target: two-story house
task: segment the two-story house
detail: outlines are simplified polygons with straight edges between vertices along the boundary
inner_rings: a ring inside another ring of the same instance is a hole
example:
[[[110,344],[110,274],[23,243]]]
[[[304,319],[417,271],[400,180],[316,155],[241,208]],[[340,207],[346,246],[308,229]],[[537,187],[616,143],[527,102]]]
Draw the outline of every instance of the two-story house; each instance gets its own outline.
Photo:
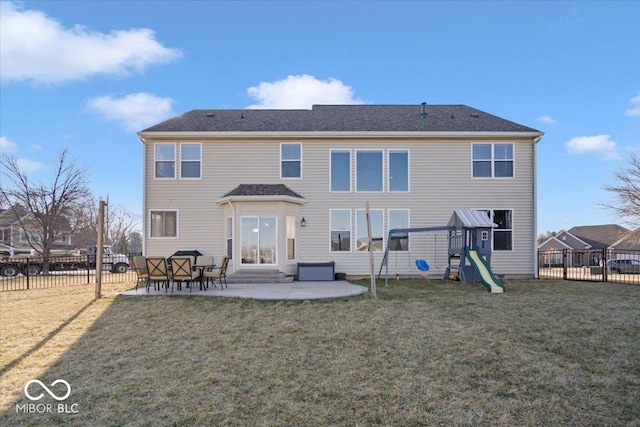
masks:
[[[455,209],[481,209],[499,226],[494,229],[492,264],[498,272],[512,276],[534,277],[536,269],[536,144],[544,133],[464,105],[315,105],[311,110],[193,110],[138,132],[144,151],[144,250],[147,255],[169,255],[178,250],[197,249],[218,259],[228,254],[232,271],[248,269],[274,269],[293,275],[299,262],[335,262],[336,270],[351,275],[369,274],[365,204],[369,203],[376,264],[381,262],[389,229],[446,225]],[[418,237],[410,236],[408,244],[394,249],[410,251]],[[418,273],[416,268],[399,273]]]
[[[37,243],[40,242],[40,233],[37,221],[34,220],[34,216],[23,209],[19,208],[12,208],[5,210],[0,210],[0,254],[4,256],[30,253],[33,250],[32,243],[37,247]],[[70,249],[70,243],[71,229],[67,218],[61,218],[57,223],[58,236],[53,245],[53,249]]]

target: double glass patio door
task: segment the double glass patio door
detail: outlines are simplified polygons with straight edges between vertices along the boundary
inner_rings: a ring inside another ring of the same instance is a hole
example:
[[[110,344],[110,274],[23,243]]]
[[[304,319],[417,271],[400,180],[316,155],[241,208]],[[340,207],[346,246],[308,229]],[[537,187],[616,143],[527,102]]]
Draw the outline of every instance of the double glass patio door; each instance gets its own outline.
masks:
[[[242,253],[241,262],[244,265],[273,265],[277,263],[277,219],[272,217],[246,216],[241,218],[241,249]]]

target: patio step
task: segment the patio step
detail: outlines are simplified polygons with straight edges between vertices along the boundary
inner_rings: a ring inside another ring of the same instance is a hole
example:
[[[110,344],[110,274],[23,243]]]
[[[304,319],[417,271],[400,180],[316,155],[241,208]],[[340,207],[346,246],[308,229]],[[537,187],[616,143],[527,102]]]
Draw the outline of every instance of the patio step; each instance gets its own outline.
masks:
[[[279,270],[268,270],[239,270],[234,273],[227,274],[227,283],[289,283],[293,282],[293,276],[286,276],[286,274],[278,271]]]

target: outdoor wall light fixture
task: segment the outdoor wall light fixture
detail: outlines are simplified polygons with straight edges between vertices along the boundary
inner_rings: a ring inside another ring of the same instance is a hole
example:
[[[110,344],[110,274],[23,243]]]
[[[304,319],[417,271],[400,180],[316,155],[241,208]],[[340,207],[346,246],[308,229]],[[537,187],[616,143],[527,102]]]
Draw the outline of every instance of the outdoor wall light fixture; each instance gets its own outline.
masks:
[[[300,226],[302,227],[306,227],[306,225],[307,223],[305,218],[303,217],[300,222]]]

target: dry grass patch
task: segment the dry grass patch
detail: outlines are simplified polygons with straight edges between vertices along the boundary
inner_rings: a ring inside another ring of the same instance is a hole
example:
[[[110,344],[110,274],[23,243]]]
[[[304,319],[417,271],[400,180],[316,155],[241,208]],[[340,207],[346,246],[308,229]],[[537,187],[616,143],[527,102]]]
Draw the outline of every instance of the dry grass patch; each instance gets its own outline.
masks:
[[[510,284],[505,295],[490,295],[481,288],[446,282],[391,281],[388,288],[380,287],[378,300],[366,295],[348,299],[313,302],[264,303],[247,300],[189,297],[128,297],[111,295],[85,308],[86,302],[59,294],[41,296],[26,291],[11,302],[2,293],[2,340],[11,346],[23,339],[33,311],[51,310],[50,315],[42,314],[36,335],[52,333],[70,316],[54,317],[55,308],[79,314],[39,348],[3,372],[1,379],[12,378],[4,390],[2,425],[218,425],[303,426],[336,425],[360,426],[383,425],[574,425],[589,426],[639,425],[640,347],[640,290],[637,286],[570,282],[519,282]],[[77,404],[77,414],[16,414],[16,403],[27,403],[21,388],[32,377],[49,383],[60,377],[70,382],[73,392],[67,401]],[[20,331],[5,333],[7,324],[19,324]],[[15,344],[28,350],[32,342]]]

